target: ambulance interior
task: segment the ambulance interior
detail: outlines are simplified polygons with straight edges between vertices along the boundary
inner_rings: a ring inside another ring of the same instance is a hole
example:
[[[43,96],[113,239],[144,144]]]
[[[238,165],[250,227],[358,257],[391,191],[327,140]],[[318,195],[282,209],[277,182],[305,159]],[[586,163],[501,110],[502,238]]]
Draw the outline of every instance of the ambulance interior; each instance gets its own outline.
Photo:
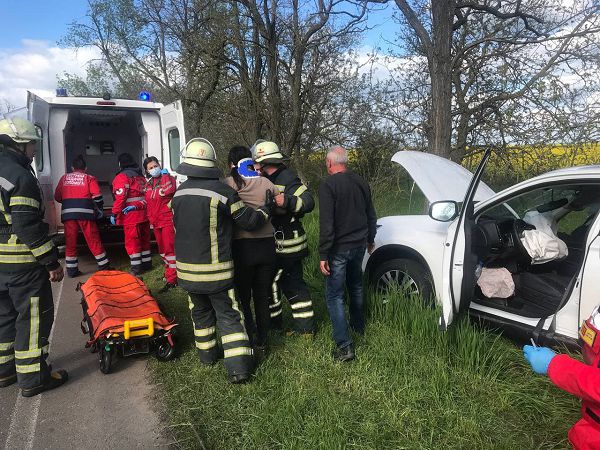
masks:
[[[144,126],[142,115],[151,113],[132,110],[84,109],[70,109],[64,132],[64,139],[66,154],[66,170],[71,171],[71,163],[76,156],[81,154],[86,161],[89,173],[98,179],[104,199],[106,209],[111,207],[113,203],[111,184],[118,170],[118,156],[123,153],[130,153],[141,166],[142,162],[147,151],[148,133]]]

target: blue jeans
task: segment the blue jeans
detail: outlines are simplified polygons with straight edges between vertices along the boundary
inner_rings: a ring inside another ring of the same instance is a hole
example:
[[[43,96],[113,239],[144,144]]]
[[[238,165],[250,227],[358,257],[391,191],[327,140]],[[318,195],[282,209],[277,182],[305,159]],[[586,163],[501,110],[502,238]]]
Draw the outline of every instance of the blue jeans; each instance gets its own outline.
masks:
[[[349,305],[350,327],[355,331],[362,334],[365,326],[364,321],[363,300],[362,262],[366,247],[362,246],[353,249],[340,252],[330,255],[329,260],[330,275],[326,278],[326,300],[329,314],[333,328],[333,338],[339,348],[343,348],[352,343],[349,333],[346,318],[344,300],[345,295],[344,288],[347,287],[349,295]]]

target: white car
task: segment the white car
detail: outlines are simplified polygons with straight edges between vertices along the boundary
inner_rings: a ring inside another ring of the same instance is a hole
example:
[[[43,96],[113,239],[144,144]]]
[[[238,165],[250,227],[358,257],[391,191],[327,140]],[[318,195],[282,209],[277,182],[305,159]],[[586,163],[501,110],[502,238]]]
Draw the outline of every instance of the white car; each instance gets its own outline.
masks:
[[[469,313],[510,331],[533,337],[540,343],[554,341],[572,345],[577,342],[579,327],[600,300],[600,166],[586,166],[557,170],[519,183],[496,194],[480,180],[490,153],[485,155],[474,174],[454,162],[430,154],[401,150],[391,160],[406,169],[429,202],[429,215],[392,216],[379,219],[375,252],[365,257],[363,266],[371,281],[381,288],[395,284],[412,294],[417,294],[425,299],[435,298],[441,307],[440,328],[445,330],[460,312],[468,309]],[[568,247],[568,256],[541,264],[534,263],[521,239],[525,231],[535,228],[522,220],[526,213],[554,211],[563,210],[555,224],[557,237]],[[487,298],[477,284],[477,272],[482,268],[507,268],[515,284],[514,294],[506,298]]]

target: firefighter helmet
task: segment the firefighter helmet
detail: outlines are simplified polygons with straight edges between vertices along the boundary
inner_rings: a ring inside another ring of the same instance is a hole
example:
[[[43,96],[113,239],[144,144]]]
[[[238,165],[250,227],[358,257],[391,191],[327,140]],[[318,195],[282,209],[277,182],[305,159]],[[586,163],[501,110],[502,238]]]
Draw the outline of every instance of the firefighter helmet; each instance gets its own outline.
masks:
[[[18,144],[24,144],[33,141],[42,140],[34,124],[27,120],[18,117],[12,118],[5,117],[4,119],[0,120],[0,137],[7,137]]]
[[[252,150],[254,161],[261,164],[280,164],[286,162],[289,158],[282,154],[277,144],[271,141],[259,140],[253,145]]]
[[[221,174],[220,170],[216,167],[216,152],[213,146],[207,139],[201,138],[192,138],[185,146],[182,151],[182,161],[177,172],[187,176],[206,178],[218,178]]]

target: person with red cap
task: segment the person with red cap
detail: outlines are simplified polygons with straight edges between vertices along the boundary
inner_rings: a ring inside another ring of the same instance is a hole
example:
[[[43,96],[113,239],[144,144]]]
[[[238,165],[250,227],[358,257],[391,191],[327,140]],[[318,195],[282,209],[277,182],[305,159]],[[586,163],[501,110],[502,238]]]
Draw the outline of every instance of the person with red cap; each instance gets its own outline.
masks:
[[[151,269],[150,236],[150,226],[146,213],[145,190],[146,181],[138,165],[129,153],[122,153],[118,159],[120,170],[114,179],[112,185],[114,200],[112,210],[113,216],[109,219],[113,225],[122,225],[124,232],[125,247],[131,263],[131,271],[135,276],[140,275],[143,271]]]
[[[98,266],[98,270],[105,270],[109,268],[109,261],[102,243],[96,220],[103,216],[103,197],[96,178],[86,173],[87,166],[81,154],[72,161],[72,171],[62,176],[56,188],[54,196],[56,201],[62,204],[61,213],[61,218],[64,228],[65,242],[66,246],[65,255],[66,267],[68,276],[72,278],[81,275],[78,266],[77,239],[80,229]]]
[[[582,418],[573,425],[569,431],[568,436],[570,442],[574,449],[581,450],[600,449],[600,305],[581,326],[580,335],[582,342],[582,352],[585,364],[565,354],[557,354],[549,348],[526,345],[523,350],[526,359],[537,374],[548,375],[551,381],[558,387],[582,399]]]
[[[157,157],[151,156],[144,159],[143,168],[150,178],[147,182],[145,194],[146,208],[148,219],[153,228],[160,255],[165,265],[164,277],[166,282],[164,286],[159,292],[165,292],[177,286],[176,261],[174,247],[175,233],[173,221],[173,214],[170,203],[176,190],[176,179],[170,175],[167,169],[162,169]]]

